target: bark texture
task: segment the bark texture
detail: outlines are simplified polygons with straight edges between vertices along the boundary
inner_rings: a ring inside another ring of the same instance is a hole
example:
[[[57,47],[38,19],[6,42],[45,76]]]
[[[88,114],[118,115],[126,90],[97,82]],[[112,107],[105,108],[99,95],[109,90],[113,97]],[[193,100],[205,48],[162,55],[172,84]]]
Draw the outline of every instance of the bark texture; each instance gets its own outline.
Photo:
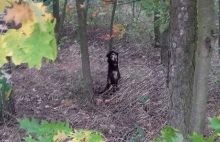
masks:
[[[161,35],[159,27],[161,26],[156,22],[161,18],[158,16],[160,14],[158,10],[156,8],[154,11],[154,46],[155,48],[159,48],[161,46],[160,43],[160,35]],[[155,1],[155,5],[157,5],[157,3],[159,2]]]
[[[78,17],[78,29],[81,52],[82,66],[83,75],[84,91],[85,95],[89,96],[90,98],[93,93],[92,88],[92,81],[91,76],[90,65],[88,49],[88,42],[87,33],[86,16],[86,12],[85,8],[81,8],[80,4],[81,5],[83,5],[83,0],[76,0],[76,4]]]
[[[57,35],[59,31],[60,21],[59,8],[59,0],[53,0],[53,15],[56,19],[56,21],[57,19],[55,28],[55,32]]]
[[[185,136],[189,133],[189,129],[191,109],[191,101],[193,94],[193,89],[194,69],[195,71],[194,63],[196,44],[196,18],[197,14],[196,7],[196,0],[171,0],[170,24],[169,43],[169,63],[168,68],[169,74],[169,78],[168,82],[169,86],[169,92],[171,104],[171,126],[180,130]]]
[[[113,4],[113,8],[112,13],[110,27],[110,37],[111,37],[113,33],[113,29],[114,21],[115,13],[117,5],[117,0],[114,0]],[[115,50],[113,47],[113,39],[112,37],[109,41],[109,51]]]
[[[58,43],[61,37],[61,30],[63,29],[64,19],[65,21],[66,12],[67,0],[65,0],[64,3],[63,9],[62,10],[62,14],[60,19],[59,30],[58,28],[59,32],[58,30],[58,37],[57,39]]]
[[[198,29],[197,36],[198,38],[196,54],[196,64],[195,68],[193,97],[192,106],[193,106],[191,120],[191,131],[196,133],[203,134],[203,133],[205,129],[206,109],[208,96],[208,82],[209,74],[211,66],[211,58],[213,46],[215,42],[215,38],[211,36],[215,28],[216,30],[214,20],[215,22],[214,4],[214,0],[199,0],[197,1],[198,21]]]
[[[161,63],[167,67],[168,57],[168,53],[169,39],[169,29],[165,30],[161,35],[160,44],[161,42],[160,48],[161,46],[161,52],[160,53],[161,59]]]

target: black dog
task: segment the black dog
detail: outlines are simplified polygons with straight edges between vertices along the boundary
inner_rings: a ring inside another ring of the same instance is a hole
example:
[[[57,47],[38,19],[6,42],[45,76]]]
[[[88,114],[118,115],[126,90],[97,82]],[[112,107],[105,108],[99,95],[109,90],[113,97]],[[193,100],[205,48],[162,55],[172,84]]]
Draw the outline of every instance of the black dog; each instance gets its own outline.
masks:
[[[118,66],[118,53],[114,51],[110,51],[106,56],[108,58],[107,63],[108,61],[108,69],[107,82],[106,89],[105,87],[104,91],[100,92],[101,93],[105,92],[107,90],[112,86],[113,87],[113,91],[117,91],[115,90],[118,89],[118,81],[121,77]]]

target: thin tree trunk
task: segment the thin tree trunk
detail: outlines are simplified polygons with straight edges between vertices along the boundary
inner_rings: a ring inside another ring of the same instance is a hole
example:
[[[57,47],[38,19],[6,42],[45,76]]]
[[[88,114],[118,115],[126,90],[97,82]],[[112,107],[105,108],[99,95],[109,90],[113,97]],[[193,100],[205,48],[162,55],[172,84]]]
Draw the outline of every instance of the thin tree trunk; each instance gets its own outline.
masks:
[[[90,0],[86,0],[86,16],[85,16],[87,20],[88,11],[90,6]]]
[[[169,31],[170,31],[169,27],[161,33],[160,38],[160,46],[161,50],[160,52],[161,60],[161,64],[165,65],[166,69],[168,64],[169,64],[168,61],[168,54],[169,38]],[[161,1],[162,5],[166,6],[165,5],[166,0],[163,0]],[[169,76],[170,75],[167,75],[167,81]]]
[[[161,46],[160,44],[161,51],[160,52],[161,60],[161,64],[165,65],[166,66],[167,66],[168,56],[168,48],[169,44],[168,46],[169,42],[169,37],[168,39],[169,35],[169,29],[165,30],[161,35],[160,40]]]
[[[133,1],[132,6],[132,19],[133,17],[132,21],[135,22],[135,1]]]
[[[117,0],[114,0],[112,14],[110,26],[110,38],[112,36],[113,32],[113,30],[114,18],[117,5]],[[114,50],[113,45],[113,39],[112,37],[109,41],[109,51],[110,51]]]
[[[58,41],[57,39],[58,43],[61,37],[61,31],[63,28],[64,21],[65,19],[66,12],[67,0],[64,1],[64,6],[62,12],[60,23],[59,27],[58,38],[57,37]]]
[[[169,53],[170,57],[169,68],[169,92],[171,104],[171,126],[180,130],[184,134],[185,138],[189,132],[190,119],[191,111],[191,101],[193,94],[193,87],[194,69],[195,71],[194,63],[196,44],[196,29],[197,25],[196,18],[196,0],[171,0],[170,26],[169,41],[170,41],[169,46]]]
[[[218,45],[218,51],[220,56],[220,0],[218,2],[218,5],[219,3],[218,8],[219,12],[218,12],[219,26],[219,32]]]
[[[160,46],[160,33],[161,35],[159,27],[161,26],[156,22],[161,18],[159,17],[158,16],[159,12],[156,10],[154,10],[154,46],[155,48],[159,48]]]
[[[59,8],[59,0],[53,0],[53,15],[56,19],[56,21],[57,19],[55,28],[55,32],[57,35],[59,31],[60,21]]]
[[[191,132],[195,132],[200,134],[204,134],[203,133],[205,129],[206,109],[208,96],[208,84],[209,74],[211,66],[211,59],[213,47],[212,46],[215,41],[211,34],[216,29],[214,21],[215,21],[214,6],[214,0],[199,0],[197,1],[198,21],[198,32],[197,34],[198,38],[196,54],[196,62],[194,80],[193,98],[192,103],[192,107],[191,126]]]
[[[92,88],[92,81],[91,76],[90,65],[88,49],[88,45],[87,30],[86,17],[85,8],[82,7],[83,3],[83,0],[76,0],[76,4],[78,17],[78,29],[79,37],[81,52],[82,65],[83,77],[84,88],[84,92],[87,97],[91,97],[93,93]]]

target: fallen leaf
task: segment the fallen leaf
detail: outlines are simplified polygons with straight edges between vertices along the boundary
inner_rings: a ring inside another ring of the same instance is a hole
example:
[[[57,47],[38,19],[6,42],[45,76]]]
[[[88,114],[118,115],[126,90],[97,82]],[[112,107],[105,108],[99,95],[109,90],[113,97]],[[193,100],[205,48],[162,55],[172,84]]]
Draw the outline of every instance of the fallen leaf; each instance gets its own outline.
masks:
[[[80,8],[85,8],[85,5],[81,4],[80,3]]]
[[[68,138],[68,136],[62,131],[63,132],[58,132],[57,135],[54,136],[53,139],[54,142],[61,142]]]

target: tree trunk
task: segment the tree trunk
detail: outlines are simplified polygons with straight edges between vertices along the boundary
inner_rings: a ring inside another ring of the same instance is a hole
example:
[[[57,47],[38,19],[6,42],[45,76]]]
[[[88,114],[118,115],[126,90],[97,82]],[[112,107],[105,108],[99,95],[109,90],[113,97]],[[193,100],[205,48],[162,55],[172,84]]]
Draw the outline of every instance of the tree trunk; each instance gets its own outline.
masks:
[[[218,0],[218,11],[219,9],[218,13],[219,27],[219,31],[220,31],[220,0]],[[220,56],[220,32],[219,33],[218,44],[218,52]]]
[[[195,132],[200,134],[204,134],[203,133],[205,129],[206,110],[208,95],[208,84],[209,74],[211,66],[211,57],[213,48],[212,45],[214,45],[215,40],[212,36],[213,31],[216,29],[215,25],[214,0],[199,0],[197,1],[198,21],[198,31],[197,35],[198,39],[196,51],[196,58],[195,62],[196,62],[194,79],[193,98],[192,103],[192,107],[191,126],[191,132]]]
[[[59,29],[58,33],[57,37],[58,35],[57,41],[58,43],[61,37],[61,31],[63,27],[64,22],[66,14],[66,12],[67,0],[65,0],[64,3],[63,10],[62,11],[62,15],[60,21],[59,27],[58,31]]]
[[[194,69],[195,71],[194,63],[196,44],[196,29],[197,25],[196,18],[196,0],[171,0],[171,4],[170,11],[171,9],[170,18],[169,49],[169,57],[170,62],[168,70],[169,70],[169,92],[171,104],[171,126],[178,129],[183,133],[185,137],[189,133],[189,129],[191,109],[191,101],[193,94],[193,89]]]
[[[161,60],[161,64],[165,65],[166,66],[167,66],[168,56],[168,48],[169,44],[168,46],[169,42],[169,37],[168,39],[169,35],[169,30],[168,29],[164,31],[161,35],[160,44],[161,42],[160,48],[161,46],[161,53],[160,51]]]
[[[160,52],[161,60],[161,64],[162,64],[167,68],[168,63],[169,65],[168,60],[168,54],[169,38],[169,31],[170,31],[169,27],[161,33],[160,38],[160,48],[161,48]],[[162,0],[162,5],[165,5],[166,0]],[[167,77],[169,77],[168,74]]]
[[[87,97],[91,97],[93,93],[92,88],[92,82],[90,69],[90,65],[88,49],[88,45],[87,30],[85,7],[80,6],[83,5],[83,0],[76,0],[77,13],[78,17],[78,29],[81,52],[82,66],[83,75],[84,91],[85,95],[87,95]]]
[[[59,32],[58,34],[59,30],[60,22],[59,7],[59,0],[53,0],[53,16],[56,18],[57,22],[56,20],[55,32],[58,36]]]
[[[112,36],[113,32],[114,18],[117,5],[117,0],[114,0],[112,14],[110,26],[110,38]],[[113,45],[113,39],[112,37],[109,41],[109,51],[110,51],[114,50]]]
[[[161,26],[156,22],[158,21],[160,17],[158,17],[159,12],[156,10],[154,10],[154,46],[155,48],[159,48],[160,46],[160,33],[161,35],[159,27]]]

